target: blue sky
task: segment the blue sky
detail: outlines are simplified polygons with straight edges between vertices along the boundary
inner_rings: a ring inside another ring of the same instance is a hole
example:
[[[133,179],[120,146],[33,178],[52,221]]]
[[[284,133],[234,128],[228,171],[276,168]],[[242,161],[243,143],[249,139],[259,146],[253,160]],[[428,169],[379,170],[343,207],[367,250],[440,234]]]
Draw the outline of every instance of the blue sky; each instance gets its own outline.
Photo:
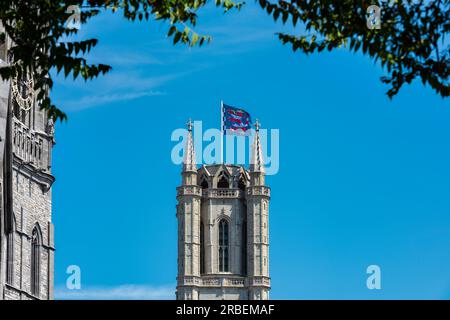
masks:
[[[160,22],[131,23],[118,16],[103,14],[81,28],[80,38],[98,37],[101,41],[91,55],[93,61],[109,63],[114,67],[110,74],[88,83],[57,78],[52,97],[69,114],[69,122],[57,126],[57,144],[54,149],[53,171],[57,179],[53,191],[53,214],[56,231],[56,298],[68,298],[76,296],[64,289],[68,265],[79,265],[82,272],[82,291],[75,297],[173,299],[175,290],[177,240],[175,210],[175,188],[180,184],[180,168],[171,162],[172,131],[185,125],[188,118],[203,121],[203,128],[219,128],[219,100],[243,107],[260,120],[264,128],[280,129],[280,172],[267,178],[272,190],[270,220],[272,299],[450,299],[450,115],[449,104],[418,82],[404,89],[390,102],[384,93],[387,89],[379,80],[383,70],[366,57],[343,50],[311,56],[295,54],[276,39],[274,33],[282,29],[251,2],[239,12],[224,14],[213,8],[207,7],[197,29],[214,37],[210,45],[200,48],[174,47],[166,36],[167,26]],[[382,290],[372,291],[366,288],[366,267],[373,264],[380,265],[382,273]]]

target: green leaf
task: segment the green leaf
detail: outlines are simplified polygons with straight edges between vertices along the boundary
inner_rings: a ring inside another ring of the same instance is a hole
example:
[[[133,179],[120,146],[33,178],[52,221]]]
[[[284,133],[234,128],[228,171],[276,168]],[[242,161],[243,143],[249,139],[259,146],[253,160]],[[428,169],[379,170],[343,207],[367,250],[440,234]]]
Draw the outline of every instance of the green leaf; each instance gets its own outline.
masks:
[[[178,43],[181,38],[182,34],[180,31],[177,31],[174,37],[173,42],[174,44]]]

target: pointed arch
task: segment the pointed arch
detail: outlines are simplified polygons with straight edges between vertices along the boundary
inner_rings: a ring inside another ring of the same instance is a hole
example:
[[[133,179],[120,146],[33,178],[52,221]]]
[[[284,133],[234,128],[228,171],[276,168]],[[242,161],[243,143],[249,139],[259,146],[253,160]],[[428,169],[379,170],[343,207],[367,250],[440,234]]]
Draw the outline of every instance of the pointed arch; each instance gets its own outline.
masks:
[[[6,243],[7,246],[6,251],[7,256],[6,275],[6,283],[13,285],[14,283],[14,248],[15,236],[16,224],[15,217],[16,216],[12,215],[12,225],[8,233],[7,232]]]
[[[225,219],[221,219],[219,223],[219,272],[229,272],[229,224],[227,220]]]
[[[243,174],[241,174],[239,178],[238,184],[238,188],[243,191],[245,191],[247,184],[246,180],[245,179]]]
[[[203,221],[201,221],[200,226],[200,274],[204,274],[205,272],[205,240],[204,233],[205,235],[205,230]]]
[[[33,229],[32,233],[31,242],[31,261],[30,266],[31,278],[30,276],[31,282],[31,293],[35,296],[39,296],[40,292],[40,281],[41,259],[42,233],[40,228],[37,223]]]
[[[202,189],[207,189],[209,188],[209,184],[206,176],[204,175],[202,175],[200,181],[200,185]]]
[[[241,261],[241,265],[242,269],[241,271],[242,275],[246,276],[247,274],[247,223],[246,219],[244,219],[242,225],[242,245],[241,250],[242,248],[241,256],[242,254]]]
[[[230,178],[228,174],[224,171],[223,171],[219,174],[217,182],[217,188],[223,189],[227,189],[230,188]]]

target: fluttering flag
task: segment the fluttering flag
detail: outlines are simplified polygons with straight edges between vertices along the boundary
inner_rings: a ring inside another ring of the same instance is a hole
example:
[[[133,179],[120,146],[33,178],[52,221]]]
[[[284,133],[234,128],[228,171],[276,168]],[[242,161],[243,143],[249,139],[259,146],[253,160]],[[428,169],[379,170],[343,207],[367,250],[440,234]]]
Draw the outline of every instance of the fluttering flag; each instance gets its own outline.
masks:
[[[224,134],[227,135],[235,134],[236,135],[250,135],[250,130],[252,126],[252,122],[250,114],[246,111],[240,108],[233,107],[222,103],[222,129]]]

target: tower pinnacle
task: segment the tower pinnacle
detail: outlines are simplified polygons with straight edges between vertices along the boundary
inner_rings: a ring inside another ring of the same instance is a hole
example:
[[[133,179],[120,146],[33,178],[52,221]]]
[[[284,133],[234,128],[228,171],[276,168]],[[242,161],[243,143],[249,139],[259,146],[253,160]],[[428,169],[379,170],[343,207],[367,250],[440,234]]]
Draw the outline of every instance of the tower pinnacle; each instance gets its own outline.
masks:
[[[186,145],[184,153],[183,168],[183,172],[195,172],[197,171],[196,162],[196,158],[193,139],[192,135],[193,123],[191,119],[190,118],[187,124],[188,132],[188,133]]]
[[[255,126],[256,132],[259,132],[260,126],[259,120],[257,118],[256,121]]]
[[[265,173],[264,162],[264,160],[262,154],[262,150],[260,138],[259,136],[260,124],[258,120],[256,120],[255,127],[255,136],[254,141],[252,147],[252,151],[250,167],[250,172],[261,173]]]

